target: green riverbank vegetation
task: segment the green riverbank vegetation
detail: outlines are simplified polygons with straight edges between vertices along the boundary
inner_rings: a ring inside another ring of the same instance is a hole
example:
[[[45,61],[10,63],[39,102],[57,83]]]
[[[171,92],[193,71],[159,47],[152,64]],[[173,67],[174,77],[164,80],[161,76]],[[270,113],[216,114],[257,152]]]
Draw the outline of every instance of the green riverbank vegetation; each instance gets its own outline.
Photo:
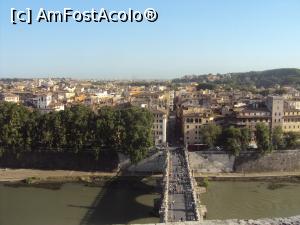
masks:
[[[211,124],[204,127],[200,130],[200,135],[202,142],[210,147],[218,146],[222,146],[226,151],[230,152],[235,155],[239,155],[240,152],[249,150],[249,146],[251,139],[252,135],[255,135],[257,146],[257,151],[263,154],[276,150],[295,149],[300,147],[299,138],[300,140],[300,133],[290,132],[284,133],[281,127],[276,127],[271,131],[268,126],[263,123],[257,123],[254,133],[247,127],[239,128],[232,126],[222,129],[222,127],[217,125]]]
[[[0,157],[8,152],[16,156],[24,152],[41,152],[45,151],[49,152],[70,152],[75,154],[86,151],[92,151],[96,159],[102,150],[121,152],[129,156],[134,164],[146,156],[148,150],[152,145],[153,140],[151,131],[153,118],[152,114],[148,110],[134,107],[129,107],[120,109],[112,107],[104,107],[96,111],[82,105],[75,105],[62,111],[43,114],[38,111],[27,108],[21,105],[4,102],[0,104]]]

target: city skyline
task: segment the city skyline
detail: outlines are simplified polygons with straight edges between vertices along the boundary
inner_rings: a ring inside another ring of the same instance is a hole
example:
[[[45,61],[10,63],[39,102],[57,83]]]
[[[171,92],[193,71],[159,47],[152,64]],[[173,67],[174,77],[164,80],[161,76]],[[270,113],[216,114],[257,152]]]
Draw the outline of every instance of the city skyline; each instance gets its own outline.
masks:
[[[300,48],[300,32],[297,28],[300,22],[299,13],[300,5],[299,1],[293,0],[284,1],[274,0],[241,2],[234,0],[228,1],[192,1],[187,4],[171,1],[160,2],[156,1],[130,1],[119,3],[108,1],[91,1],[87,2],[79,1],[57,3],[28,1],[27,2],[11,1],[0,4],[2,10],[0,26],[0,78],[8,78],[69,77],[79,79],[102,79],[106,80],[125,79],[170,79],[193,74],[219,73],[257,71],[280,68],[299,68]],[[126,10],[130,8],[137,10],[143,10],[149,7],[153,8],[158,12],[159,18],[155,23],[104,23],[98,24],[76,23],[45,23],[28,25],[22,24],[14,25],[10,23],[10,8],[16,8],[22,10],[28,7],[36,10],[42,7],[48,10],[57,10],[68,7],[80,10],[87,10],[104,7],[109,10]]]

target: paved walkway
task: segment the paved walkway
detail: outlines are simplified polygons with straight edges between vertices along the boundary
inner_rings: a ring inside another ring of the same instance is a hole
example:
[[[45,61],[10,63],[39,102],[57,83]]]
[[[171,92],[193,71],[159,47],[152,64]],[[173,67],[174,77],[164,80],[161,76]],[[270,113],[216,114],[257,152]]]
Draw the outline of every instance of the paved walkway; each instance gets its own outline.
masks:
[[[118,174],[117,173],[95,172],[72,171],[64,170],[48,170],[26,169],[6,169],[0,168],[0,182],[7,181],[19,181],[25,179],[29,177],[35,177],[41,179],[48,179],[50,178],[63,179],[80,177],[89,176],[115,176]]]
[[[187,172],[186,162],[184,158],[183,149],[178,148],[170,149],[170,157],[169,180],[169,199],[168,222],[189,221],[195,220],[196,216],[194,212],[192,196],[192,190],[188,176],[188,170]]]

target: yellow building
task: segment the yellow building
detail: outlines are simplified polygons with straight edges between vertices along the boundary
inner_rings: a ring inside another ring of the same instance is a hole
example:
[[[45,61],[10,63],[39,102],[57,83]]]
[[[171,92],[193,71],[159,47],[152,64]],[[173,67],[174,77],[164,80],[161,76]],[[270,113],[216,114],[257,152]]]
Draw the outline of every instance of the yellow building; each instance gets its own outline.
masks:
[[[284,132],[300,132],[300,110],[294,109],[293,110],[289,110],[284,112],[284,116],[283,120],[284,120],[282,127]]]
[[[184,144],[198,144],[202,143],[202,141],[200,135],[200,128],[208,124],[214,123],[214,118],[213,113],[211,109],[196,107],[190,107],[182,110],[182,129],[184,140]]]
[[[77,96],[76,95],[74,99],[75,101],[76,102],[82,102],[86,99],[86,95],[85,94],[81,94]]]

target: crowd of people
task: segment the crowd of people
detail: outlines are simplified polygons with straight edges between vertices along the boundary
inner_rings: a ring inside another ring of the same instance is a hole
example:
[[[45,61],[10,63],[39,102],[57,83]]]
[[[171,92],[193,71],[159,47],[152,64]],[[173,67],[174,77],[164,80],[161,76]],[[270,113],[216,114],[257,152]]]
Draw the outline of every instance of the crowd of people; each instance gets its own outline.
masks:
[[[187,168],[187,162],[184,156],[183,150],[179,148],[171,151],[170,157],[169,180],[169,209],[171,213],[169,215],[169,220],[173,222],[180,221],[186,221],[186,220],[190,221],[195,220],[194,209],[195,206],[192,199],[192,191],[191,182],[189,179]],[[179,210],[184,213],[179,213],[178,210]],[[176,200],[180,201],[182,202],[176,202]],[[175,197],[181,195],[181,197]]]

